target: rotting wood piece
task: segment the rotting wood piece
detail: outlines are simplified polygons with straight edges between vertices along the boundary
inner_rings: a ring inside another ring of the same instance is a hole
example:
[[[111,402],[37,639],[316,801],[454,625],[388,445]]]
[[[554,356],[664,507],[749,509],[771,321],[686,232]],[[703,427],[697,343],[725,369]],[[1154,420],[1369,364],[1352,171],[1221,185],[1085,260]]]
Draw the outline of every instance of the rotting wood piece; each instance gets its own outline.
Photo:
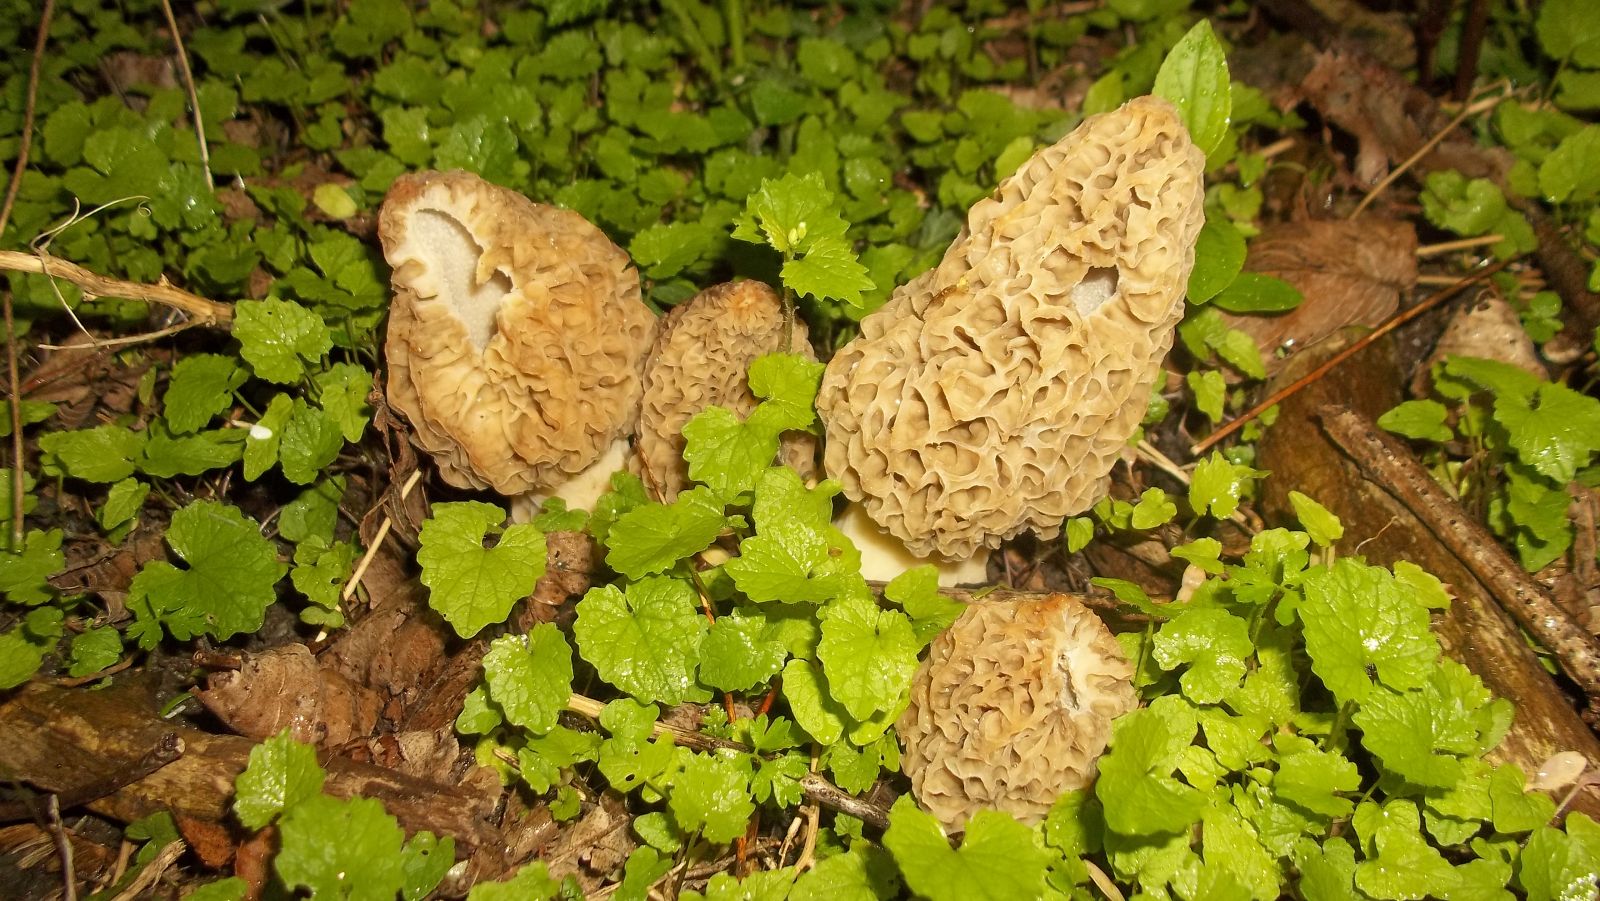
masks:
[[[1426,471],[1397,439],[1379,430],[1370,418],[1341,405],[1328,405],[1317,413],[1322,426],[1364,474],[1402,502],[1490,589],[1497,603],[1555,655],[1563,670],[1593,699],[1600,700],[1600,651],[1593,638],[1576,625],[1542,587],[1526,575],[1510,554],[1453,499]]]
[[[245,767],[253,741],[237,736],[213,734],[167,722],[156,713],[154,704],[135,680],[103,692],[70,691],[50,688],[22,692],[0,708],[0,773],[44,791],[66,794],[102,779],[105,773],[139,761],[161,742],[164,735],[175,732],[184,745],[184,755],[148,775],[88,804],[90,810],[126,823],[161,810],[196,819],[230,824],[234,780]],[[458,858],[480,851],[495,856],[506,840],[490,821],[497,799],[400,774],[385,768],[334,757],[321,760],[329,774],[323,791],[342,798],[359,795],[379,800],[409,834],[423,830],[456,839]]]
[[[1277,422],[1261,440],[1257,465],[1274,473],[1262,486],[1261,510],[1273,521],[1286,521],[1295,516],[1287,494],[1291,488],[1313,497],[1341,519],[1345,534],[1336,547],[1341,554],[1360,554],[1375,564],[1389,566],[1400,560],[1410,560],[1444,581],[1456,597],[1448,611],[1434,619],[1434,630],[1446,652],[1474,672],[1493,694],[1513,700],[1517,712],[1505,739],[1489,756],[1496,761],[1514,763],[1530,775],[1555,753],[1574,750],[1589,761],[1600,762],[1600,741],[1578,715],[1566,693],[1553,681],[1508,615],[1490,600],[1490,592],[1465,565],[1402,505],[1381,487],[1361,477],[1328,435],[1313,424],[1312,411],[1331,403],[1343,403],[1369,416],[1379,415],[1402,400],[1393,341],[1385,340],[1365,349],[1331,378],[1323,379],[1283,402]],[[1331,346],[1302,353],[1278,378],[1282,382],[1293,381],[1338,348]],[[1586,788],[1575,797],[1572,809],[1600,817],[1600,794]]]

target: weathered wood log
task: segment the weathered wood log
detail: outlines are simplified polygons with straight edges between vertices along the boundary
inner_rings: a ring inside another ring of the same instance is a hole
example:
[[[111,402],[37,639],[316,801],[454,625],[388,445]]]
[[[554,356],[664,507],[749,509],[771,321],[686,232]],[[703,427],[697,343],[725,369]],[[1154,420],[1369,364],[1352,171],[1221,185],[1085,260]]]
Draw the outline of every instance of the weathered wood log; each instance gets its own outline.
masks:
[[[47,688],[23,691],[0,708],[0,771],[7,780],[25,783],[46,792],[69,795],[81,787],[101,782],[106,773],[137,764],[174,732],[182,742],[183,752],[176,760],[87,804],[90,810],[127,823],[163,809],[180,816],[221,823],[229,823],[234,779],[244,769],[253,741],[237,736],[214,734],[168,722],[158,715],[154,702],[135,679],[125,684],[100,692]],[[321,760],[329,774],[323,790],[339,797],[360,795],[379,800],[408,832],[427,831],[456,839],[458,856],[468,856],[483,848],[492,854],[505,840],[489,820],[496,800],[455,787],[404,776],[386,768],[333,757]]]
[[[1515,764],[1531,775],[1557,751],[1577,751],[1593,764],[1600,764],[1600,741],[1582,720],[1564,689],[1550,677],[1509,616],[1493,599],[1493,592],[1408,509],[1382,486],[1364,478],[1334,440],[1315,424],[1315,410],[1338,403],[1374,418],[1401,401],[1401,379],[1392,342],[1386,340],[1372,346],[1319,381],[1284,402],[1277,421],[1260,443],[1258,465],[1274,474],[1263,483],[1262,507],[1266,515],[1285,521],[1294,517],[1287,493],[1292,489],[1308,494],[1341,518],[1345,531],[1337,550],[1385,566],[1409,559],[1446,582],[1456,597],[1449,610],[1433,623],[1445,652],[1477,674],[1493,694],[1514,701],[1517,712],[1507,737],[1490,757]],[[1278,378],[1292,381],[1335,350],[1315,348],[1302,353]],[[1594,817],[1600,814],[1600,794],[1587,788],[1574,799],[1573,808]]]

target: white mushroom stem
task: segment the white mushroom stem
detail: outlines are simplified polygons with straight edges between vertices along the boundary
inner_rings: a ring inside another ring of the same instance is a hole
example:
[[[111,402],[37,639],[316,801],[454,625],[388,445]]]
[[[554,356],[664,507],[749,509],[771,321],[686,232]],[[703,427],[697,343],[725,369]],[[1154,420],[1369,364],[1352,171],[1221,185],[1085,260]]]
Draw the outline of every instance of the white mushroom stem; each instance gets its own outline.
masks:
[[[888,581],[908,570],[926,564],[932,564],[938,569],[938,584],[943,587],[986,583],[989,551],[981,548],[972,558],[957,560],[937,557],[925,558],[915,556],[896,538],[878,526],[859,504],[848,504],[834,523],[853,543],[862,555],[862,575],[870,581]]]
[[[630,442],[622,438],[613,442],[597,461],[551,490],[545,489],[513,496],[510,500],[512,522],[527,522],[537,515],[541,505],[547,498],[558,497],[565,501],[568,508],[592,511],[597,500],[610,488],[610,475],[626,468]]]

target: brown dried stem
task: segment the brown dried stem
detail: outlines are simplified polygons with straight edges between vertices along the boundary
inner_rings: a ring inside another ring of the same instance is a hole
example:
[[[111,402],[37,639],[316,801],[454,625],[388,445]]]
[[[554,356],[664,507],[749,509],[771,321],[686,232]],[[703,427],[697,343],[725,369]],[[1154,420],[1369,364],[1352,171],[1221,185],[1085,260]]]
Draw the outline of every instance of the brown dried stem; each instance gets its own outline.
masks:
[[[68,280],[89,296],[122,298],[172,307],[190,316],[195,325],[226,329],[231,326],[234,313],[231,305],[211,300],[166,283],[151,285],[106,277],[42,251],[31,254],[11,251],[0,251],[0,270],[34,273]]]
[[[1445,544],[1493,594],[1498,604],[1555,656],[1562,669],[1592,698],[1600,698],[1600,649],[1593,638],[1574,623],[1541,585],[1534,581],[1487,530],[1477,524],[1420,464],[1399,440],[1378,429],[1366,416],[1342,406],[1330,405],[1318,411],[1322,427],[1365,476],[1399,500]]]
[[[209,154],[198,96],[192,72],[180,32],[170,0],[161,0],[162,9],[171,32],[179,68],[192,110],[198,144],[199,156],[203,174],[209,189],[215,191],[215,185],[209,162]]]
[[[1190,449],[1192,455],[1197,456],[1263,413],[1268,409],[1320,379],[1343,362],[1395,329],[1450,299],[1464,289],[1485,279],[1507,266],[1512,261],[1504,260],[1480,270],[1448,287],[1436,292],[1409,309],[1395,315],[1377,328],[1335,355],[1302,378],[1275,392],[1233,420],[1194,444]]]

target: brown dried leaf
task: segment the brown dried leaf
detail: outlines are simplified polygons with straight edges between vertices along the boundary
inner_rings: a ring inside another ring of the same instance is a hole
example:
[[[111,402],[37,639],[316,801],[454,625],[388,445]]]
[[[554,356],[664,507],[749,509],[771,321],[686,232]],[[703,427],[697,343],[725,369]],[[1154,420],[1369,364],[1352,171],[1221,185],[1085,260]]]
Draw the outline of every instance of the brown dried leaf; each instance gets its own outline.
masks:
[[[259,741],[288,727],[294,739],[321,747],[333,747],[374,732],[384,703],[380,693],[356,684],[330,668],[322,668],[306,646],[292,643],[258,655],[247,655],[240,670],[214,673],[207,679],[207,688],[193,691],[197,698],[232,730]]]
[[[1271,372],[1283,364],[1274,354],[1280,347],[1303,348],[1348,325],[1377,326],[1396,311],[1401,293],[1412,289],[1416,279],[1416,234],[1410,222],[1371,217],[1354,220],[1307,220],[1269,225],[1251,242],[1246,269],[1284,279],[1305,296],[1299,308],[1277,315],[1223,315],[1229,325],[1250,335],[1261,349]]]

